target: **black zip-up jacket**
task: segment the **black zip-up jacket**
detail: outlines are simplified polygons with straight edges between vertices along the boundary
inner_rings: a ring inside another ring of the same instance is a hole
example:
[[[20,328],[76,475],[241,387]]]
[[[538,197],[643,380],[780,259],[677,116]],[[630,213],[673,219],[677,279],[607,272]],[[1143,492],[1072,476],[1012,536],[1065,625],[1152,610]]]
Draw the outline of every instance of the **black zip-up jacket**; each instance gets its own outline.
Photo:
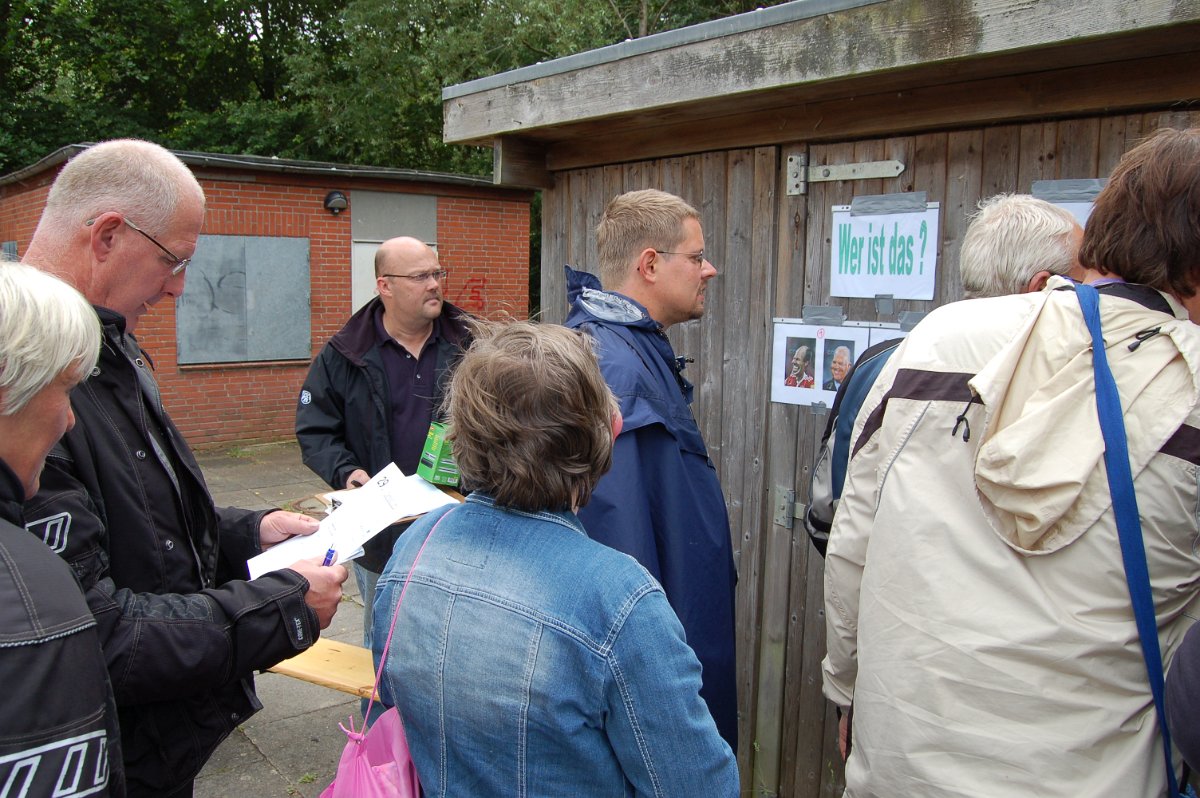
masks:
[[[349,319],[316,356],[303,385],[297,408],[296,433],[304,463],[336,490],[345,488],[348,476],[359,467],[372,476],[392,461],[389,387],[380,352],[374,319],[382,303],[376,296]],[[442,334],[436,343],[435,388],[432,420],[441,420],[440,409],[450,374],[471,341],[466,312],[444,301],[442,313]],[[366,543],[359,564],[371,572],[381,573],[392,551],[394,543],[407,524],[392,525]]]
[[[97,307],[104,331],[99,364],[70,397],[77,424],[50,453],[37,496],[24,506],[28,528],[64,557],[76,572],[95,620],[118,706],[129,796],[163,796],[190,784],[214,749],[233,729],[261,707],[253,690],[252,672],[273,665],[309,647],[320,634],[316,615],[303,601],[308,582],[294,571],[284,569],[247,582],[245,560],[259,552],[258,527],[264,512],[215,507],[191,451],[155,396],[149,360],[130,338],[134,360],[121,349],[124,317]]]
[[[125,795],[116,712],[93,617],[69,568],[44,545],[26,533],[21,510],[24,490],[17,476],[0,459],[0,679],[4,692],[3,709],[0,713],[0,784],[6,795],[50,796],[63,785],[76,784],[76,794],[103,796]]]

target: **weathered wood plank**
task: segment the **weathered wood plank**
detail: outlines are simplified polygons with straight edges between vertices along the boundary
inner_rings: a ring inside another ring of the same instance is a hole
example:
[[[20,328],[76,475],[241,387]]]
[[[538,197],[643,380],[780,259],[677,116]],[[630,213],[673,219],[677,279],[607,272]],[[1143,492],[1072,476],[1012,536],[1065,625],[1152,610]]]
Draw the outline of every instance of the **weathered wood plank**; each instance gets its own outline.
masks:
[[[555,188],[542,193],[541,320],[552,323],[563,323],[566,314],[565,283],[562,267],[568,261],[567,246],[568,234],[571,224],[568,212],[569,178],[565,173],[557,173],[555,177]]]
[[[1142,0],[1135,4],[1098,0],[983,0],[933,4],[920,0],[894,0],[857,7],[639,53],[645,45],[632,43],[553,64],[519,70],[502,79],[447,89],[443,105],[444,139],[450,143],[474,143],[507,133],[525,135],[540,128],[688,104],[710,103],[717,98],[805,84],[832,85],[865,74],[878,77],[937,64],[943,75],[951,71],[974,76],[1095,63],[1097,51],[1145,51],[1155,40],[1200,19],[1200,8],[1167,0]],[[836,41],[854,41],[853,58],[842,48],[828,46]],[[1079,92],[1086,87],[1075,83],[1066,87]]]
[[[848,97],[824,100],[813,99],[810,89],[783,90],[770,97],[771,107],[761,108],[739,106],[722,109],[718,103],[708,103],[687,119],[660,116],[624,121],[606,119],[575,127],[569,137],[547,132],[547,160],[551,168],[562,169],[635,158],[655,157],[747,145],[783,144],[795,140],[826,142],[892,134],[909,134],[942,127],[1042,119],[1054,116],[1109,113],[1114,109],[1135,108],[1197,98],[1200,94],[1193,72],[1197,51],[1158,57],[978,81],[945,84],[934,80],[928,87],[883,92],[878,85],[865,85]]]
[[[1034,182],[1047,179],[1054,179],[1056,173],[1055,160],[1057,156],[1057,123],[1038,122],[1021,126],[1021,141],[1018,166],[1018,191],[1022,193],[1030,193]]]
[[[1099,120],[1094,118],[1061,120],[1058,124],[1058,157],[1056,161],[1059,179],[1069,179],[1093,177],[1097,176],[1097,161],[1100,129]]]
[[[738,150],[727,153],[727,216],[725,230],[726,263],[722,283],[723,331],[725,338],[722,381],[738,388],[724,393],[722,405],[722,436],[719,468],[735,541],[735,549],[739,551],[746,541],[741,525],[745,488],[741,460],[746,454],[747,413],[751,411],[744,388],[749,382],[751,365],[748,361],[744,332],[750,321],[749,314],[751,286],[750,243],[753,226],[753,159],[750,151]],[[757,581],[757,572],[751,579]]]
[[[981,189],[981,198],[986,198],[1002,193],[1015,193],[1014,187],[1018,182],[1020,139],[1020,127],[1013,125],[997,126],[984,129]]]
[[[1136,130],[1135,137],[1140,134],[1140,115],[1123,116],[1106,116],[1099,121],[1097,156],[1097,177],[1107,177],[1126,150],[1132,145],[1127,145],[1131,120],[1135,120]]]
[[[727,224],[726,187],[727,173],[725,153],[705,153],[688,162],[692,165],[689,175],[689,196],[698,198],[699,205],[693,203],[701,213],[705,235],[706,254],[718,270],[718,276],[709,282],[706,292],[706,320],[699,325],[700,340],[699,351],[694,354],[696,363],[690,365],[688,375],[696,386],[697,400],[695,415],[714,463],[723,463],[723,445],[722,408],[724,400],[725,306],[724,272],[727,268],[727,242],[724,234]],[[735,556],[739,549],[740,540],[734,540]]]
[[[779,775],[779,795],[794,795],[795,729],[799,720],[792,711],[795,706],[787,700],[793,681],[790,643],[800,624],[789,599],[793,584],[803,572],[796,572],[792,566],[795,548],[808,545],[800,521],[791,527],[774,525],[769,506],[763,529],[768,538],[765,557],[768,562],[786,563],[787,593],[778,597],[768,597],[764,588],[763,606],[781,605],[785,620],[784,672],[776,710],[784,719],[780,730]],[[804,281],[808,204],[806,197],[780,193],[776,223],[778,268],[775,275],[773,316],[797,316],[804,299]],[[807,488],[797,484],[797,440],[801,408],[789,405],[770,403],[768,409],[770,434],[766,446],[768,489],[795,489],[798,495]],[[790,145],[781,151],[781,162],[788,154],[805,152],[803,145]],[[786,556],[776,556],[782,544],[786,544]]]
[[[554,184],[553,177],[546,167],[546,149],[544,143],[532,141],[518,137],[502,137],[495,141],[493,147],[493,182],[499,185],[533,188],[552,188]]]
[[[960,248],[970,215],[974,213],[981,195],[983,147],[983,132],[977,131],[957,131],[949,134],[946,192],[941,214],[942,248],[935,301],[939,306],[962,296],[958,266]]]
[[[770,521],[769,503],[766,499],[767,411],[769,404],[773,290],[773,277],[777,263],[775,234],[777,190],[783,182],[776,148],[759,148],[754,151],[752,230],[750,243],[751,286],[748,323],[744,327],[746,358],[751,364],[747,386],[747,440],[752,446],[742,461],[745,497],[741,521],[743,562],[750,558],[760,564],[760,602],[753,617],[747,618],[759,631],[751,643],[758,652],[755,706],[755,784],[764,784],[777,791],[782,724],[782,701],[786,631],[786,595],[790,575],[786,570],[788,540],[779,541]]]
[[[947,165],[949,138],[946,133],[932,133],[913,137],[912,176],[914,191],[926,191],[927,201],[938,202],[943,216],[946,205]],[[947,279],[946,272],[947,267],[941,230],[930,238],[930,245],[936,247],[938,277],[935,286],[935,297],[940,283],[944,296],[956,299],[961,297],[956,274]],[[927,311],[934,306],[934,302],[926,301],[918,303],[909,303],[912,310]]]

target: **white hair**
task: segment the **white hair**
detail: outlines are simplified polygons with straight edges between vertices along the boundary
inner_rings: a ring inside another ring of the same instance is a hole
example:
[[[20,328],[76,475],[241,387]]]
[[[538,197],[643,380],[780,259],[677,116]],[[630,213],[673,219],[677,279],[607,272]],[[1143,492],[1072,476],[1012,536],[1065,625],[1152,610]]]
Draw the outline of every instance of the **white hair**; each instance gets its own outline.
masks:
[[[58,278],[25,264],[0,259],[0,415],[9,416],[16,414],[39,392],[64,373],[70,372],[80,380],[93,369],[97,361],[101,342],[100,322],[94,310],[79,292]]]
[[[138,139],[116,139],[97,144],[81,152],[65,165],[51,186],[39,228],[61,235],[105,212],[116,211],[128,216],[151,235],[160,235],[168,229],[181,201],[189,196],[203,205],[205,199],[203,191],[192,172],[178,157],[159,145]]]
[[[1042,270],[1057,274],[1066,274],[1076,261],[1077,244],[1073,236],[1079,225],[1067,210],[1029,195],[1000,194],[981,201],[965,235],[960,253],[960,276],[966,298],[990,297],[1023,292],[1032,277]]]

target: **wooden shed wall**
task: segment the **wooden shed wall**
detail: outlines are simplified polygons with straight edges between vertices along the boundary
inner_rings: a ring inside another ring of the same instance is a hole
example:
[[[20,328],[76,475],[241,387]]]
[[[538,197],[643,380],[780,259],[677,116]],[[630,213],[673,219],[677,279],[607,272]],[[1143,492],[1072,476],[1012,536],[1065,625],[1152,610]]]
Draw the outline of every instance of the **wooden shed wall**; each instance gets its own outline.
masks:
[[[937,286],[933,302],[896,302],[896,310],[926,310],[961,297],[956,259],[969,216],[979,200],[999,192],[1029,192],[1034,180],[1106,176],[1129,146],[1158,127],[1200,126],[1200,110],[1163,111],[953,130],[846,142],[755,147],[560,172],[543,197],[542,303],[545,321],[562,322],[566,310],[563,264],[596,272],[595,227],[606,201],[624,191],[654,186],[681,195],[701,212],[708,255],[720,273],[708,286],[706,318],[674,327],[669,334],[678,353],[695,359],[686,372],[697,387],[694,411],[720,476],[731,523],[738,574],[738,670],[743,794],[803,798],[841,795],[842,769],[834,744],[835,716],[821,694],[820,661],[824,654],[823,562],[810,545],[800,520],[791,528],[773,523],[772,489],[795,489],[798,501],[807,501],[809,470],[825,420],[807,408],[769,402],[772,317],[800,317],[804,304],[840,304],[849,319],[892,321],[894,316],[877,316],[873,301],[828,297],[831,208],[863,195],[924,190],[941,208]],[[907,166],[896,178],[809,184],[808,195],[788,196],[784,189],[784,166],[789,155],[807,152],[810,165],[833,165],[895,158]]]

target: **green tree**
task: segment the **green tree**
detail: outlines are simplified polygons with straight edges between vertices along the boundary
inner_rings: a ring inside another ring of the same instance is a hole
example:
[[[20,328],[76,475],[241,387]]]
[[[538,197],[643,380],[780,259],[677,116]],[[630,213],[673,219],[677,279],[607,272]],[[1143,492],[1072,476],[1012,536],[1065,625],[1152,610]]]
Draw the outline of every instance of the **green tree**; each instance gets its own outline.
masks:
[[[643,35],[749,10],[745,0],[202,0],[0,0],[0,174],[30,163],[65,144],[123,136],[143,136],[175,148],[486,174],[490,169],[490,152],[442,144],[441,88]]]
[[[0,0],[0,68],[5,79],[0,98],[0,171],[28,163],[67,143],[123,136],[143,136],[170,146],[277,154],[303,140],[312,123],[287,95],[289,58],[300,50],[337,48],[340,27],[338,16],[345,0],[81,0]]]

